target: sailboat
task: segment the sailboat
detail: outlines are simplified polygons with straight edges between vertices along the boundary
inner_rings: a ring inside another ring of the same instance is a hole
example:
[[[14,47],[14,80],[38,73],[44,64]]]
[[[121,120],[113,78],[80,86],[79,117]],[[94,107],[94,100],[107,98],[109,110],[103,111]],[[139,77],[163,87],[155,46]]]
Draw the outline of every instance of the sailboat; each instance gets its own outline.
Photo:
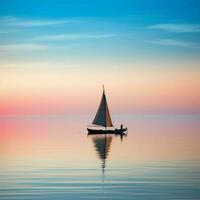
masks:
[[[114,128],[111,118],[110,113],[109,111],[107,102],[105,93],[104,86],[103,87],[103,92],[100,104],[95,117],[92,123],[92,126],[88,127],[87,129],[89,134],[125,134],[125,133],[127,130],[127,128],[123,128],[122,124],[120,128],[121,129]]]

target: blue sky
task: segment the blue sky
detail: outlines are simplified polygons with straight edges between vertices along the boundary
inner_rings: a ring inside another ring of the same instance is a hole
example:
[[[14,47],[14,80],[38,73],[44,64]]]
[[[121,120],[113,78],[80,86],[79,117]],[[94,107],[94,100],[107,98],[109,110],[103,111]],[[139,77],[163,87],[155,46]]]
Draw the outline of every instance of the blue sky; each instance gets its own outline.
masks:
[[[38,108],[38,112],[57,113],[67,109],[72,112],[81,110],[85,112],[93,106],[88,102],[88,96],[96,98],[101,91],[96,90],[105,84],[116,112],[126,111],[151,112],[157,111],[162,112],[188,113],[200,111],[200,95],[199,91],[200,73],[200,0],[122,0],[53,0],[0,0],[0,78],[1,82],[0,89],[0,111],[6,114],[27,113],[34,113]],[[91,103],[99,101],[92,99]]]
[[[76,59],[83,59],[92,58],[95,60],[123,60],[128,62],[148,60],[162,59],[169,60],[184,59],[188,61],[199,62],[200,46],[200,2],[197,0],[178,0],[174,1],[170,0],[161,0],[157,1],[149,0],[108,0],[110,1],[102,0],[42,0],[31,0],[27,1],[23,0],[2,0],[0,3],[0,57],[6,61],[11,59],[16,61],[21,59],[28,60],[45,60],[48,58],[54,60],[70,60],[74,63]]]
[[[49,0],[29,0],[28,2],[25,0],[1,0],[1,15],[11,15],[15,14],[19,16],[33,16],[37,17],[40,16],[47,17],[51,16],[54,17],[91,16],[106,17],[110,16],[129,15],[146,13],[149,14],[164,14],[173,15],[177,17],[186,18],[186,16],[188,20],[195,20],[196,16],[197,18],[200,4],[198,0],[175,0],[177,1],[169,0],[108,0],[110,1],[102,0],[55,0],[57,1]]]

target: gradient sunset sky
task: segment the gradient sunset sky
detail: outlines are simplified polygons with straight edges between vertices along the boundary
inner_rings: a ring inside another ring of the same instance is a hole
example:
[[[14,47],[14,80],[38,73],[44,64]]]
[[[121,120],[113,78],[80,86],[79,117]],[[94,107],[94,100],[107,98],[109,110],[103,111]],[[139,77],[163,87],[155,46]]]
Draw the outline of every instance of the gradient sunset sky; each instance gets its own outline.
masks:
[[[182,114],[193,113],[200,114],[200,1],[196,0],[92,0],[56,0],[52,1],[46,0],[0,0],[0,116],[10,115],[71,114],[87,114],[96,112],[100,100],[103,84],[105,85],[110,111],[117,114],[126,113],[132,114],[137,113],[169,113]]]

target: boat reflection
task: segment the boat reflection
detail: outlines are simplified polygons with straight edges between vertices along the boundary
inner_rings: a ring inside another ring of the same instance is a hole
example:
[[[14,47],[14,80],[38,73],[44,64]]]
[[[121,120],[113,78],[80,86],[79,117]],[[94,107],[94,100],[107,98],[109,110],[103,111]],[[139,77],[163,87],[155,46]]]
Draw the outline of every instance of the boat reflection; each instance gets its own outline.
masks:
[[[108,158],[111,147],[111,144],[113,140],[113,136],[118,137],[120,137],[122,143],[124,136],[125,138],[126,134],[98,134],[92,135],[94,134],[89,134],[87,135],[91,138],[95,148],[96,154],[100,159],[101,161],[101,165],[103,174],[104,176],[106,164],[107,157]]]

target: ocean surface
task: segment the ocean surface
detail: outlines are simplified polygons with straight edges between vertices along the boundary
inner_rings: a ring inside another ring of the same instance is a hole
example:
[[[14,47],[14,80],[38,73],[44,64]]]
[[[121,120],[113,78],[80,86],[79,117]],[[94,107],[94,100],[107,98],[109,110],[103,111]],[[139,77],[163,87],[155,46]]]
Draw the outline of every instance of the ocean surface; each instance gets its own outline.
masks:
[[[91,122],[91,116],[47,116],[2,117],[0,119],[0,200],[20,199],[49,200],[54,199],[58,200],[67,199],[72,200],[87,199],[148,200],[200,200],[200,116],[113,116],[114,122],[118,127],[122,123],[128,127],[128,135],[125,137],[116,136],[112,135],[108,136],[104,135],[88,136],[86,130],[87,124]]]

